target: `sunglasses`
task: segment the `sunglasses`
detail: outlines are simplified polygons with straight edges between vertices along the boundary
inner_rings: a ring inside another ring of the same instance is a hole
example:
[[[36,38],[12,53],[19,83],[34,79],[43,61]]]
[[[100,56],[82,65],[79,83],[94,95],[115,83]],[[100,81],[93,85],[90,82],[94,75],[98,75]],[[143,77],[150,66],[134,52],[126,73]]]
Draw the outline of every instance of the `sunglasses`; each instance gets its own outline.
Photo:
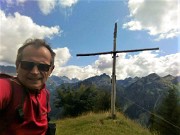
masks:
[[[45,72],[49,71],[50,67],[51,67],[51,65],[45,64],[37,63],[26,61],[20,61],[21,65],[21,68],[25,70],[31,71],[34,67],[36,65],[39,71],[44,71]]]

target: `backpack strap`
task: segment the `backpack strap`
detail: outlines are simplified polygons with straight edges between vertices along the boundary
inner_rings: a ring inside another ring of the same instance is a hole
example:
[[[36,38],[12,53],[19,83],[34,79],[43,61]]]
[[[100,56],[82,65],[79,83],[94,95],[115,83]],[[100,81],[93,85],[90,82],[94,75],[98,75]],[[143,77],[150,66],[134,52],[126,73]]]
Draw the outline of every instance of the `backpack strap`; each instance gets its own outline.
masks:
[[[46,100],[47,104],[46,102],[47,111],[48,111],[49,107],[49,99],[50,101],[49,95],[46,89]],[[47,112],[47,118],[48,122],[50,121],[49,112]]]
[[[23,92],[21,100],[21,102],[18,106],[16,110],[16,115],[20,123],[24,122],[24,116],[23,107],[26,94],[27,94],[25,89],[23,86]]]

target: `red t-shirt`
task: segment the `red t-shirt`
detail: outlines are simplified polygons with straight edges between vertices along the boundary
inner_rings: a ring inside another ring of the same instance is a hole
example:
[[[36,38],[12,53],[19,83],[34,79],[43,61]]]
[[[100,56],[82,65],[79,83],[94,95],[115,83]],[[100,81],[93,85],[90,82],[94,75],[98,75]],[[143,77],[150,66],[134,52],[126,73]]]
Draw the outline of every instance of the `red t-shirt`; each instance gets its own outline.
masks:
[[[47,128],[48,122],[47,118],[47,114],[50,110],[49,101],[47,101],[49,96],[49,92],[45,89],[45,85],[39,92],[40,93],[32,93],[28,91],[28,88],[24,94],[24,89],[20,83],[18,83],[17,79],[11,79],[11,81],[13,85],[13,95],[12,93],[10,79],[0,79],[0,135],[45,135]],[[17,115],[17,111],[19,106],[22,106],[23,114],[24,114],[23,121],[20,122],[18,117]],[[24,96],[24,100],[22,102],[22,100]]]

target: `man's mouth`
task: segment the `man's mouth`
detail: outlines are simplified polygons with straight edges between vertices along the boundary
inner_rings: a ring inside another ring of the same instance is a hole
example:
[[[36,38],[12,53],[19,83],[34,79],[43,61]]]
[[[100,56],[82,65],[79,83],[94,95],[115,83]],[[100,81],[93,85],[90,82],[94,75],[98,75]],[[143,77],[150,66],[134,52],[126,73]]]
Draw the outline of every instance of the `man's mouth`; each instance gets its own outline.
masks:
[[[34,78],[28,77],[28,80],[35,81],[41,80],[43,78]]]

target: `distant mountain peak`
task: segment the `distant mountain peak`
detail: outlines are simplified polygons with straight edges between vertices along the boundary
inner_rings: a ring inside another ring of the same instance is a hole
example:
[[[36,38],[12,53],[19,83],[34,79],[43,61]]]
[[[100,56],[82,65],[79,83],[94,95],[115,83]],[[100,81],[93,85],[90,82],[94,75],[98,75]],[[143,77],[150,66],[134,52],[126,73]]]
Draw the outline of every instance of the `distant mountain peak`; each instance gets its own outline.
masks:
[[[105,78],[103,77],[107,78],[110,78],[110,76],[105,73],[102,74],[98,77]]]
[[[145,77],[150,79],[153,80],[160,79],[161,77],[155,73],[152,73],[147,76]]]
[[[101,87],[109,85],[108,86],[112,85],[111,84],[111,80],[110,76],[104,73],[102,74],[97,76],[91,77],[82,81],[83,84],[87,84],[90,85],[88,84],[92,85],[101,86]]]
[[[169,75],[164,76],[163,79],[169,81],[173,80],[174,78],[175,80],[175,77],[169,74]]]

